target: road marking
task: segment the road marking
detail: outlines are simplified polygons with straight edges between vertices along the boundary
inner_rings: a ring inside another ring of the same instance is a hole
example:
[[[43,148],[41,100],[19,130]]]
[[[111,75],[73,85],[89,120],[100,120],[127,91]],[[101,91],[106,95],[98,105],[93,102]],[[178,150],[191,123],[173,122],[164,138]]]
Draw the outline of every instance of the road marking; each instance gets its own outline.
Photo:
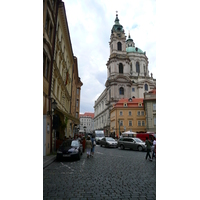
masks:
[[[64,165],[61,161],[62,166],[66,167],[73,171],[74,171],[74,169],[70,169],[72,168],[67,165]]]

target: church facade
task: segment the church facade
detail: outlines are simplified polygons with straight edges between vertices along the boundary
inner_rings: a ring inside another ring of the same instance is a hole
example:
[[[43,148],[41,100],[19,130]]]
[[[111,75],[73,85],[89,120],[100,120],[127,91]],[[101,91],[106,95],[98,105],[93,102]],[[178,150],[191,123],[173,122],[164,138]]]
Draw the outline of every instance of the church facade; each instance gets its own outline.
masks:
[[[118,102],[121,98],[144,98],[144,93],[152,90],[156,88],[156,79],[153,78],[153,74],[149,75],[148,65],[149,61],[145,51],[143,51],[135,45],[135,44],[129,33],[127,40],[123,26],[119,22],[118,14],[116,14],[115,24],[113,26],[111,30],[110,43],[109,41],[110,51],[110,55],[106,65],[107,65],[107,79],[105,85],[105,89],[95,102],[94,109],[94,129],[104,129],[106,135],[110,135],[110,111],[114,104]]]

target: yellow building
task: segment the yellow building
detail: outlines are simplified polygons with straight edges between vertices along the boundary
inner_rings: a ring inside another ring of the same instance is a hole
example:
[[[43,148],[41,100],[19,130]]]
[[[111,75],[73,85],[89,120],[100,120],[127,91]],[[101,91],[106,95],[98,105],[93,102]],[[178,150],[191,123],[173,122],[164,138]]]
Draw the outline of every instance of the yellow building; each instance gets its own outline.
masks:
[[[126,131],[141,132],[145,132],[146,130],[146,123],[145,112],[143,102],[143,98],[131,98],[129,99],[121,99],[115,104],[114,104],[112,110],[111,108],[110,117],[111,122],[110,125],[110,131],[112,135],[113,136],[118,137],[120,136],[122,132]]]

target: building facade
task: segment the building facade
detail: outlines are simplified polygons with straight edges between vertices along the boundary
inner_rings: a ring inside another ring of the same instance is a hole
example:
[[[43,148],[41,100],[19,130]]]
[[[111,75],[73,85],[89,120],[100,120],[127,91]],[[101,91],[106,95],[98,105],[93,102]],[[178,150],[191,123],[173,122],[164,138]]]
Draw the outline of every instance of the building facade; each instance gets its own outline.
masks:
[[[127,99],[123,99],[119,100],[116,104],[114,104],[112,110],[111,108],[110,117],[111,121],[110,126],[110,131],[111,135],[115,137],[119,137],[120,136],[122,132],[128,131],[139,132],[145,132],[146,128],[146,120],[144,106],[143,102],[143,98],[131,98]]]
[[[123,27],[119,22],[118,15],[116,15],[115,23],[111,29],[111,33],[109,45],[110,47],[110,55],[107,64],[107,79],[105,84],[106,88],[105,89],[95,102],[94,108],[95,118],[94,116],[95,129],[99,126],[100,121],[105,121],[105,124],[102,124],[104,130],[110,130],[110,112],[113,105],[123,98],[143,98],[144,93],[156,88],[156,79],[153,78],[153,74],[149,75],[148,65],[149,61],[145,51],[144,53],[140,48],[136,47],[134,42],[129,33],[128,40],[126,37]],[[104,120],[101,119],[104,118]]]
[[[44,156],[50,153],[51,149],[51,132],[52,116],[48,113],[51,109],[51,101],[50,94],[51,88],[50,90],[51,84],[51,71],[53,63],[53,57],[55,46],[55,34],[57,15],[59,1],[57,0],[52,1],[48,0],[44,0],[43,3],[43,154]]]
[[[79,132],[82,133],[92,133],[94,130],[94,113],[89,113],[87,112],[83,114],[79,114],[80,120]]]
[[[82,83],[78,74],[78,62],[76,57],[74,56],[70,36],[64,2],[60,0],[44,0],[43,3],[44,7],[43,14],[43,58],[43,136],[44,146],[49,149],[44,149],[43,155],[47,155],[56,149],[56,140],[62,140],[66,137],[73,136],[73,131],[75,126],[79,125],[80,94]],[[52,103],[56,102],[57,105],[53,110]],[[77,99],[79,103],[77,105]]]
[[[156,133],[156,89],[153,90],[148,92],[149,93],[144,93],[144,106],[146,113],[146,131],[148,132],[152,132]]]

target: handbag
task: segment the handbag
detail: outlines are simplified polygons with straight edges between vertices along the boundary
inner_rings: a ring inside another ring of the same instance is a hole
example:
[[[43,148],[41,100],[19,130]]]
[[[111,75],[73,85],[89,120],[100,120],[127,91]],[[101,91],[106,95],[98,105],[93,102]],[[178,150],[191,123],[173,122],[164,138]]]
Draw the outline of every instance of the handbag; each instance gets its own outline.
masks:
[[[93,142],[93,146],[96,146],[96,142],[94,140]]]

